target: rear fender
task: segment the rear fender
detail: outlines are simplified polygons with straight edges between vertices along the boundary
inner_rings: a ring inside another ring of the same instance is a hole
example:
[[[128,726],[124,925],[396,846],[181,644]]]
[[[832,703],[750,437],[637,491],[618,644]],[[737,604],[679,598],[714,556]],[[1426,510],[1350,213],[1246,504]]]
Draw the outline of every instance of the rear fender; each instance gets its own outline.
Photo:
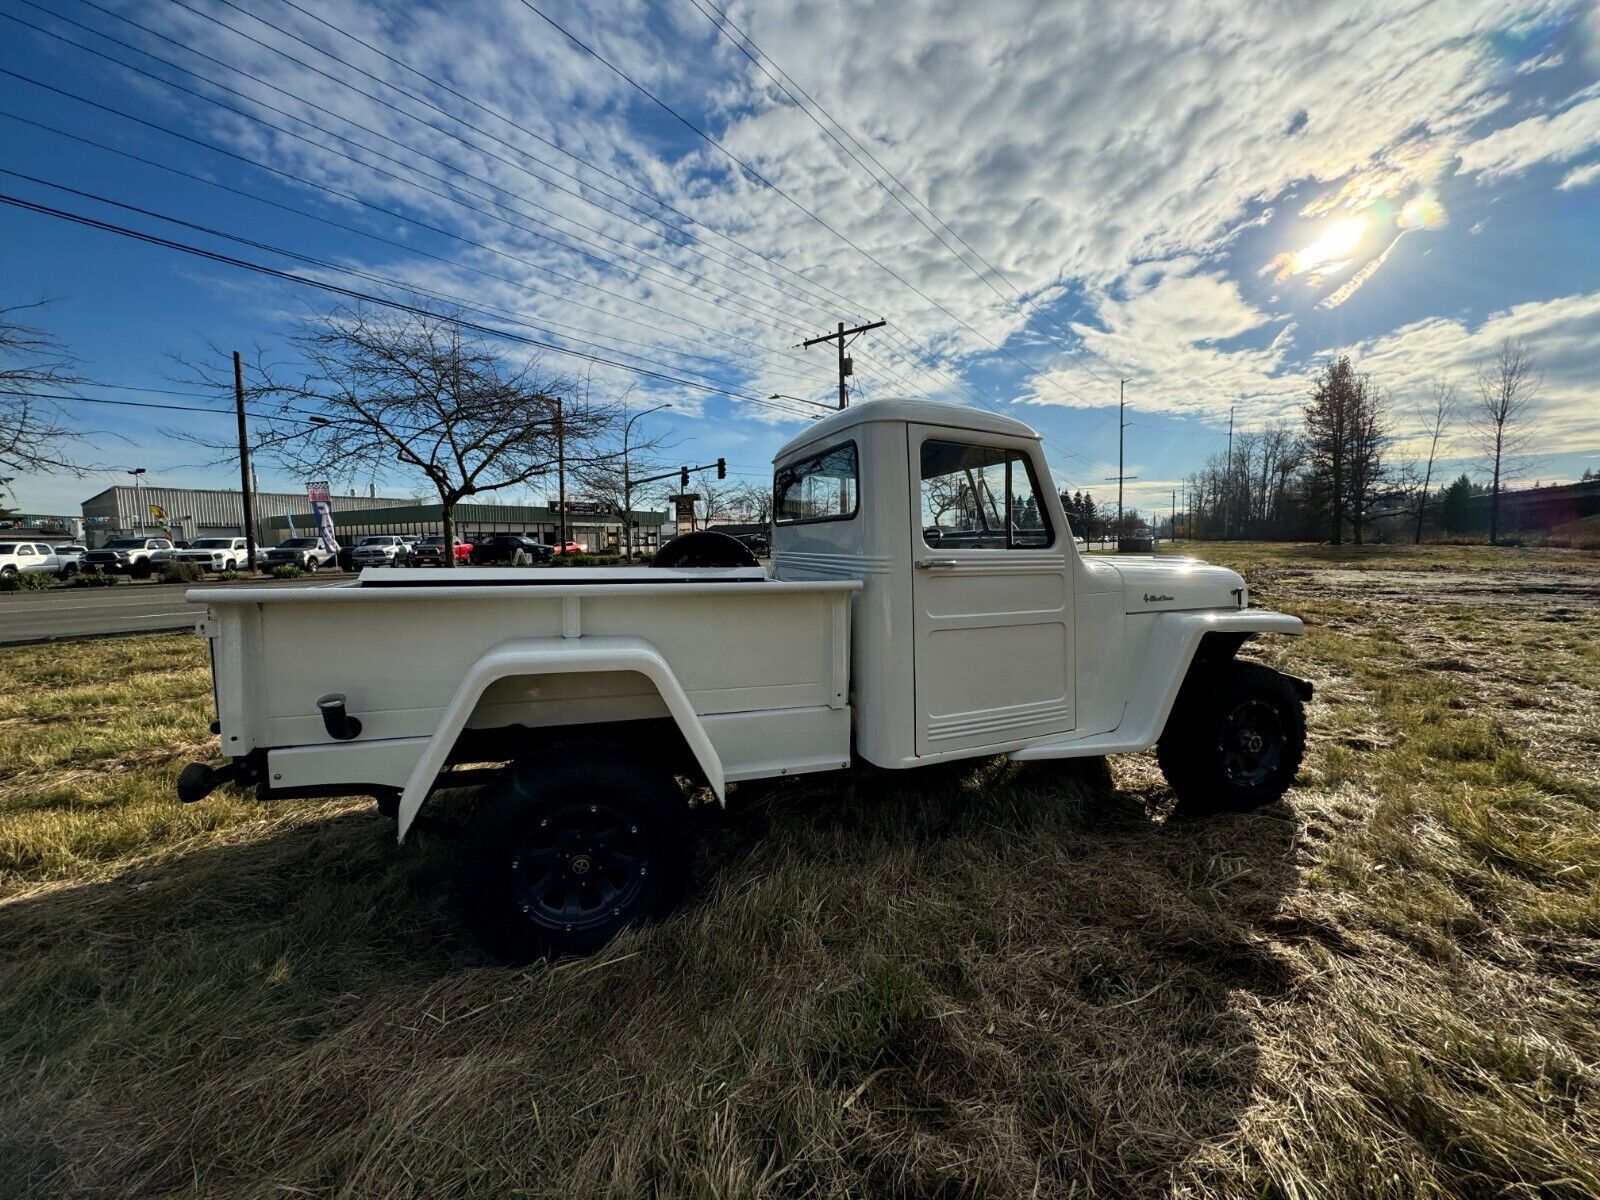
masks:
[[[725,780],[721,761],[695,710],[667,661],[649,641],[635,637],[528,638],[504,642],[484,654],[464,677],[404,787],[398,808],[398,837],[402,842],[485,690],[495,682],[509,677],[602,672],[635,672],[653,685],[719,801],[725,802]]]

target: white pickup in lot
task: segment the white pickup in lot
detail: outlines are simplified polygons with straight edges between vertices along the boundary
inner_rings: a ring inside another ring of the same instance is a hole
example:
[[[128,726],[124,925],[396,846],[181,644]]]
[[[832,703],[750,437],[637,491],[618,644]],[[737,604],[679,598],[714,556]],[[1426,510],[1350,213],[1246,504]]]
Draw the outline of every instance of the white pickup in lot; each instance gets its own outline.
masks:
[[[264,798],[370,793],[397,814],[401,840],[434,790],[462,778],[465,764],[493,764],[466,875],[470,908],[491,948],[512,958],[595,949],[625,925],[668,911],[687,885],[691,825],[680,777],[725,800],[729,783],[869,764],[892,769],[1001,753],[1023,760],[1094,756],[1160,747],[1161,766],[1191,810],[1251,807],[1278,799],[1294,779],[1303,749],[1305,683],[1234,656],[1257,633],[1301,633],[1298,618],[1251,608],[1239,575],[1187,559],[1084,557],[1074,544],[1034,432],[1012,419],[932,402],[883,400],[816,422],[777,454],[772,578],[738,546],[670,556],[708,566],[527,571],[367,570],[355,584],[306,589],[194,590],[189,599],[206,606],[224,767],[192,764],[178,780],[181,797],[197,801],[221,783],[251,786]]]

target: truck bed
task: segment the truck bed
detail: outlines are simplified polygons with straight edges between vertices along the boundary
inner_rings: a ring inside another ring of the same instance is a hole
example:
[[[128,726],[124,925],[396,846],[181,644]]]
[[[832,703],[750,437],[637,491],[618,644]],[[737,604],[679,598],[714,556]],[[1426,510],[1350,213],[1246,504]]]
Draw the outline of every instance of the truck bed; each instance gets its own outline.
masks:
[[[265,750],[271,785],[283,788],[333,781],[391,787],[403,786],[469,674],[487,654],[511,644],[568,651],[624,641],[648,645],[664,659],[718,752],[726,780],[843,766],[849,758],[849,615],[855,581],[781,582],[756,569],[574,568],[570,569],[377,569],[366,570],[357,582],[310,588],[198,588],[186,597],[207,610],[199,630],[211,643],[222,751],[234,758]],[[492,683],[473,704],[467,729],[534,728],[665,717],[668,709],[655,687],[639,673],[618,671],[505,678]],[[357,740],[336,742],[325,729],[316,700],[338,692],[363,727]]]

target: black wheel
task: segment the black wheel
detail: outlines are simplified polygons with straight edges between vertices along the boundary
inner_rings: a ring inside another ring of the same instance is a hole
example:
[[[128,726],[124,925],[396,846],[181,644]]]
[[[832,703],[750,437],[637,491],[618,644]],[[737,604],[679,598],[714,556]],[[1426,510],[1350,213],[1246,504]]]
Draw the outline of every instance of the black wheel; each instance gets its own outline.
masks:
[[[691,856],[691,821],[681,793],[672,777],[621,756],[611,744],[571,743],[550,749],[536,761],[514,764],[475,819],[474,843],[465,863],[464,894],[469,912],[487,948],[512,962],[597,951],[623,928],[665,916],[680,901],[688,882]]]
[[[63,565],[60,574],[63,579],[70,579],[78,573],[78,567],[76,563],[69,562]]]
[[[318,570],[318,561],[315,556],[308,555],[304,561],[304,570],[309,574],[315,574]]]
[[[1185,682],[1158,746],[1159,763],[1183,810],[1193,815],[1254,809],[1278,800],[1292,784],[1303,757],[1305,738],[1304,704],[1288,679],[1273,669],[1251,662],[1233,661],[1200,672]]]
[[[151,577],[154,570],[153,565],[147,560],[142,560],[133,564],[130,569],[130,573],[134,578],[143,579]]]
[[[10,565],[0,567],[0,576],[9,577],[18,574],[17,567]]]

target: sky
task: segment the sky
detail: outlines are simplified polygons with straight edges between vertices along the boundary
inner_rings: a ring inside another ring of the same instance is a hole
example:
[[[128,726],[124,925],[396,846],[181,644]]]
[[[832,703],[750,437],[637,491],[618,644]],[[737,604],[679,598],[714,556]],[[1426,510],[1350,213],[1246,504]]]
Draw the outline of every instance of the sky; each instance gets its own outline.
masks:
[[[1532,445],[1511,473],[1521,482],[1575,479],[1600,457],[1600,3],[1330,2],[1092,5],[1025,0],[894,0],[880,5],[526,0],[402,4],[349,0],[2,0],[0,21],[0,194],[270,267],[292,279],[263,275],[10,205],[0,207],[0,307],[50,299],[32,318],[71,347],[101,404],[66,402],[93,473],[20,476],[7,497],[26,512],[66,513],[137,465],[155,486],[235,486],[238,470],[186,439],[226,440],[233,416],[132,407],[133,402],[225,410],[226,398],[183,383],[174,358],[225,360],[228,349],[290,362],[294,330],[338,301],[299,280],[434,298],[507,335],[502,351],[654,412],[639,425],[674,443],[662,466],[725,457],[737,482],[767,480],[772,452],[837,397],[833,349],[797,345],[844,322],[888,321],[853,342],[852,403],[911,393],[1006,411],[1039,429],[1058,485],[1115,500],[1119,386],[1126,396],[1126,503],[1161,513],[1178,483],[1237,432],[1297,419],[1315,370],[1345,352],[1390,395],[1395,459],[1414,454],[1434,381],[1453,383],[1468,406],[1477,368],[1507,336],[1525,339],[1540,374]],[[1484,472],[1464,417],[1445,436],[1443,472]],[[305,482],[261,461],[262,488],[300,491]],[[409,496],[417,481],[398,476],[345,484]]]

